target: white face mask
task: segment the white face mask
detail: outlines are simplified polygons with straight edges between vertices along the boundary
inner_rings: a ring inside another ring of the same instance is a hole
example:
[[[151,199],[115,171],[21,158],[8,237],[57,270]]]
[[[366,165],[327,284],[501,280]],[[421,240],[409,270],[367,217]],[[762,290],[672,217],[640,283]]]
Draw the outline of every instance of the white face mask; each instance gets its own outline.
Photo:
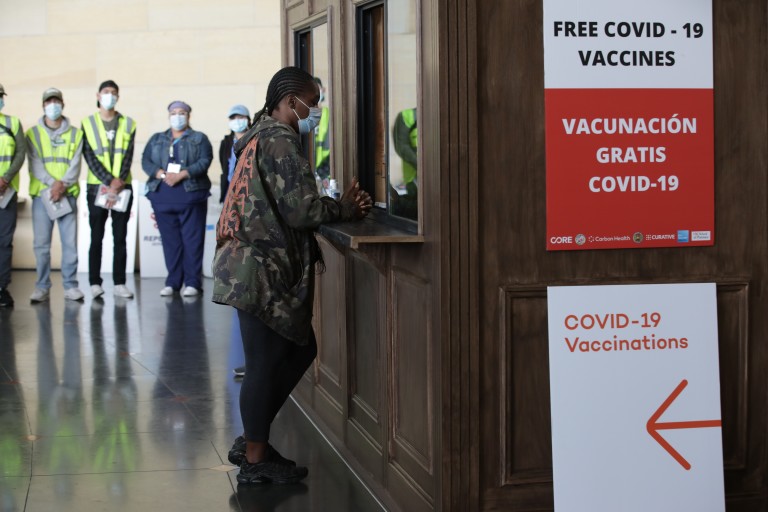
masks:
[[[61,103],[53,102],[48,104],[44,108],[45,115],[50,121],[54,121],[58,120],[61,116],[63,107]]]
[[[245,131],[248,126],[248,120],[241,118],[236,118],[229,121],[229,125],[230,129],[236,133],[240,133]]]
[[[187,125],[187,116],[183,114],[176,114],[170,116],[170,124],[171,128],[177,131],[181,131],[185,129]]]
[[[103,108],[107,110],[111,110],[115,107],[117,100],[116,96],[111,93],[100,94],[100,103]]]

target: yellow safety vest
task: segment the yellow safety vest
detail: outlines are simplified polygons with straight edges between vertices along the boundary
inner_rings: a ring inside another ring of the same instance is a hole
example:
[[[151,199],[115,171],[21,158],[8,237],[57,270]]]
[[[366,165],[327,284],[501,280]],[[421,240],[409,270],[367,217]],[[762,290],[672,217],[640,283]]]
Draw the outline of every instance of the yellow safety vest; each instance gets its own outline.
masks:
[[[407,109],[402,112],[402,118],[405,124],[410,130],[410,142],[412,148],[417,149],[418,147],[418,129],[416,126],[416,109]],[[403,170],[403,178],[405,183],[410,183],[416,178],[417,172],[415,167],[409,163],[404,161],[402,162]]]
[[[110,162],[109,143],[101,116],[97,113],[83,120],[82,127],[89,145],[98,159],[110,174],[119,179],[124,157],[136,130],[136,125],[133,119],[124,115],[120,115],[115,136],[114,153],[114,159]],[[87,184],[100,184],[101,182],[89,168]],[[127,184],[131,184],[131,175],[130,172],[126,179]]]
[[[36,125],[26,132],[27,142],[34,147],[43,162],[47,172],[57,180],[63,178],[70,166],[71,161],[82,140],[82,131],[72,126],[65,132],[60,135],[60,139],[54,147],[47,130]],[[30,173],[30,196],[39,196],[41,191],[48,187]],[[77,197],[79,193],[79,186],[77,182],[67,189],[68,194]]]
[[[0,124],[10,130],[10,134],[5,130],[0,128],[0,177],[4,175],[10,167],[16,151],[16,147],[15,134],[17,134],[20,128],[20,122],[18,118],[0,114]],[[11,181],[10,185],[17,193],[19,189],[19,173],[17,173]]]
[[[318,127],[315,136],[315,145],[314,147],[316,156],[315,160],[315,170],[321,167],[325,161],[330,157],[330,149],[328,141],[329,131],[329,111],[328,107],[322,107],[322,112]]]

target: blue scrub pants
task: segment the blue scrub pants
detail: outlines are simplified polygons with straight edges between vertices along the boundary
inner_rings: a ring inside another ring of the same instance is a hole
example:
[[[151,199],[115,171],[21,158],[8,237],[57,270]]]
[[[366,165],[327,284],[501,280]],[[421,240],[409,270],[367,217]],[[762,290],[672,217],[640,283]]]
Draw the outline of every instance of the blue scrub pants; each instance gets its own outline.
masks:
[[[182,285],[202,290],[202,262],[204,250],[205,226],[207,211],[207,201],[189,204],[152,202],[158,228],[161,235],[165,262],[168,273],[165,284],[176,290],[181,289]]]

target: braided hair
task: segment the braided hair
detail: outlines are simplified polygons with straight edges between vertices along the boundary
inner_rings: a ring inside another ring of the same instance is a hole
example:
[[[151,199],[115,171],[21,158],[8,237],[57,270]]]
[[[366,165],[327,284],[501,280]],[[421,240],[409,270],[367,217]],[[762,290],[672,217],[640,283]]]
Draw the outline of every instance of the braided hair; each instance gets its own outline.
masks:
[[[284,97],[291,94],[299,94],[307,91],[309,87],[314,84],[314,79],[312,75],[300,68],[292,66],[281,68],[273,77],[268,86],[265,104],[263,108],[254,115],[253,123],[256,123],[260,117],[266,113],[270,115]]]

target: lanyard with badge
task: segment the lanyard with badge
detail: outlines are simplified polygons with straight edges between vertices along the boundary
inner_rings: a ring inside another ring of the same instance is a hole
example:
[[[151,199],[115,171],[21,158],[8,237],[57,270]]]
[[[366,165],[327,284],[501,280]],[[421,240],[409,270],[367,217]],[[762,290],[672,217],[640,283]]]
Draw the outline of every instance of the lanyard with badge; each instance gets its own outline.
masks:
[[[174,153],[174,146],[182,139],[180,138],[176,139],[175,138],[169,148],[169,162],[167,168],[167,173],[171,173],[175,174],[181,172],[181,165],[175,162]]]

